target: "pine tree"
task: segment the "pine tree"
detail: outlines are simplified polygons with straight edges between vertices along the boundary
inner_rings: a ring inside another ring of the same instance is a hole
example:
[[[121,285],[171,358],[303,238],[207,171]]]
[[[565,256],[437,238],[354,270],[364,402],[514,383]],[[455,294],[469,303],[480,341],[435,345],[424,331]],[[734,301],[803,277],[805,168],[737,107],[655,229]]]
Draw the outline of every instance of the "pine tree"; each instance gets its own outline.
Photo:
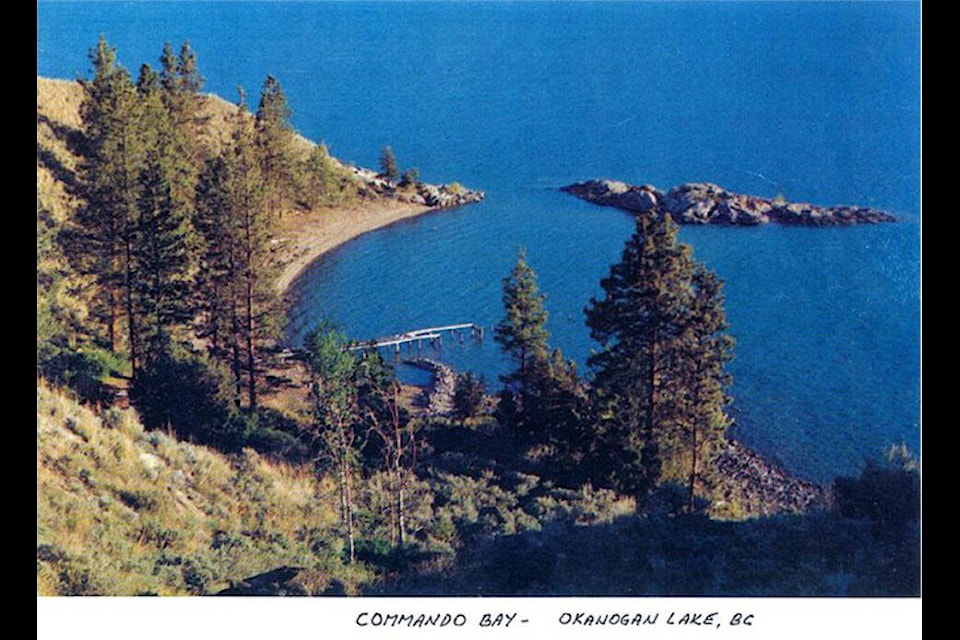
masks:
[[[256,144],[264,180],[268,208],[276,217],[280,217],[288,205],[290,197],[296,187],[296,164],[293,149],[294,132],[289,122],[292,112],[278,79],[268,74],[261,90],[259,105],[255,117]]]
[[[723,408],[730,402],[726,392],[732,380],[724,368],[732,357],[734,341],[726,332],[728,326],[723,306],[722,281],[701,264],[696,264],[693,276],[694,297],[690,305],[690,319],[678,347],[678,366],[681,378],[688,381],[686,393],[676,399],[681,405],[680,415],[685,417],[679,422],[673,458],[682,461],[681,471],[686,477],[688,510],[695,510],[699,484],[710,482],[704,473],[717,451],[717,445],[724,443],[726,431],[732,422]]]
[[[235,403],[240,407],[245,390],[249,408],[256,409],[258,403],[257,382],[260,374],[259,359],[260,348],[274,338],[278,322],[278,298],[273,286],[276,264],[270,251],[276,219],[270,212],[268,194],[270,186],[264,175],[254,118],[245,108],[245,95],[242,91],[234,119],[232,136],[221,155],[208,158],[198,180],[195,222],[202,241],[199,252],[200,336],[206,339],[210,355],[229,364],[235,383]]]
[[[709,462],[702,456],[722,437],[729,421],[723,410],[727,400],[724,390],[730,381],[723,368],[730,356],[731,340],[722,333],[726,328],[719,280],[693,259],[691,247],[677,243],[677,227],[666,213],[637,216],[637,230],[627,242],[620,262],[612,266],[609,277],[601,282],[605,297],[592,300],[586,312],[591,335],[602,346],[587,362],[596,372],[593,383],[596,427],[595,438],[596,465],[606,465],[601,473],[621,489],[641,496],[664,479],[681,480],[680,468],[686,468],[691,506],[698,477]],[[688,466],[679,461],[685,448],[690,453]]]
[[[534,389],[534,380],[538,363],[545,363],[549,355],[548,336],[546,325],[548,315],[544,307],[545,296],[539,292],[535,271],[527,264],[525,251],[521,249],[516,264],[508,277],[502,280],[504,316],[495,329],[494,339],[515,365],[514,371],[500,378],[505,385],[501,403],[501,416],[506,421],[516,420],[518,428],[524,427],[524,401]]]
[[[116,352],[122,344],[121,323],[126,316],[127,350],[134,364],[138,360],[137,330],[133,284],[135,279],[134,250],[138,220],[138,180],[144,154],[139,128],[139,104],[135,87],[128,72],[118,64],[115,51],[102,36],[90,54],[94,75],[91,81],[83,81],[84,97],[81,108],[85,137],[81,168],[81,189],[85,203],[77,215],[77,230],[72,236],[70,254],[77,271],[95,276],[100,290],[93,309],[105,323],[109,347]]]
[[[565,359],[559,350],[551,350],[546,325],[548,315],[544,307],[545,297],[539,290],[536,274],[526,261],[525,251],[521,250],[510,276],[503,280],[503,300],[505,315],[496,328],[494,338],[514,363],[514,370],[501,378],[505,385],[501,393],[498,414],[500,423],[513,429],[518,451],[536,463],[540,475],[571,486],[590,480],[580,467],[585,455],[582,427],[587,404],[583,385],[572,362]]]
[[[188,43],[184,41],[178,55],[174,55],[173,49],[169,43],[165,43],[160,60],[161,64],[160,79],[163,101],[172,119],[172,123],[178,134],[176,142],[180,147],[178,151],[187,162],[183,165],[185,170],[190,170],[192,180],[183,180],[184,185],[195,187],[196,176],[202,169],[205,160],[205,156],[200,134],[210,119],[203,114],[204,98],[201,93],[205,81],[197,67],[196,55]]]
[[[334,204],[342,194],[340,182],[341,172],[336,162],[330,155],[326,145],[321,143],[315,147],[304,164],[303,177],[303,199],[306,205],[314,209],[318,208],[324,205]]]
[[[274,337],[276,328],[278,300],[273,285],[276,266],[270,251],[270,242],[273,237],[275,218],[270,212],[264,176],[256,142],[255,124],[247,111],[242,93],[236,116],[232,144],[225,154],[222,170],[221,195],[226,214],[223,220],[228,226],[220,232],[230,235],[226,242],[232,251],[227,258],[224,291],[229,321],[227,345],[238,386],[245,382],[249,409],[255,410],[258,404],[257,389],[259,348]]]
[[[237,240],[229,213],[226,183],[228,179],[224,155],[213,155],[207,159],[198,180],[194,222],[201,241],[198,278],[199,314],[198,333],[207,343],[210,355],[217,359],[228,360],[233,322],[232,284]]]
[[[147,65],[143,65],[137,85],[141,103],[140,132],[149,151],[140,172],[139,210],[135,252],[137,276],[134,285],[137,296],[137,312],[140,316],[139,326],[145,362],[157,362],[168,356],[175,341],[186,341],[186,329],[194,311],[188,294],[195,274],[192,223],[196,177],[190,158],[183,153],[187,147],[185,125],[178,125],[175,113],[171,112],[164,102],[160,76]]]
[[[400,176],[395,155],[391,147],[388,145],[383,148],[379,159],[380,175],[390,181],[396,181]]]
[[[530,439],[530,447],[539,464],[539,474],[564,486],[578,487],[587,482],[595,482],[584,462],[587,458],[589,438],[584,428],[587,418],[589,406],[584,385],[578,375],[575,363],[565,359],[560,349],[555,349],[548,358],[534,360],[531,367],[530,387],[523,402],[523,416]]]
[[[198,71],[196,55],[188,42],[183,42],[179,54],[175,55],[171,45],[168,41],[164,46],[160,59],[161,65],[160,80],[162,85],[165,104],[174,116],[177,125],[193,126],[204,121],[199,113],[202,106],[202,99],[200,95],[205,80]]]

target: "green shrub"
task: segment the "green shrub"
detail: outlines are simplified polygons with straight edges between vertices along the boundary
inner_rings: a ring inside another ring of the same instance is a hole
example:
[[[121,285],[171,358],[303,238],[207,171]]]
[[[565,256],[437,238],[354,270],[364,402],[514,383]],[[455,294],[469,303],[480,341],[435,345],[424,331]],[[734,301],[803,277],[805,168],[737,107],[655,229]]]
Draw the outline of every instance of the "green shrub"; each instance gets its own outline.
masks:
[[[921,506],[919,464],[905,449],[890,449],[884,461],[869,460],[858,478],[841,477],[836,480],[834,487],[837,508],[843,517],[870,521],[877,535],[888,539],[902,537],[909,527],[919,522]]]
[[[465,420],[477,416],[483,407],[485,396],[485,379],[481,376],[477,376],[470,371],[457,376],[456,380],[453,403],[455,413],[458,419]]]
[[[159,505],[159,497],[152,492],[147,490],[119,490],[116,495],[125,505],[134,510],[140,512],[151,512],[156,510]]]
[[[129,377],[131,371],[129,362],[120,354],[98,347],[86,347],[79,350],[66,350],[58,351],[47,359],[38,362],[38,370],[40,374],[56,384],[68,387],[79,395],[81,399],[91,402],[101,402],[109,399],[109,394],[105,388],[104,381],[112,377]]]
[[[406,187],[407,186],[415,186],[419,181],[419,169],[415,168],[410,168],[404,171],[400,179],[400,186]]]
[[[207,595],[210,591],[212,585],[215,581],[215,574],[214,569],[205,562],[199,558],[194,558],[188,560],[181,565],[181,574],[184,584],[191,595]]]
[[[93,573],[87,568],[76,564],[72,562],[68,562],[63,564],[59,574],[60,587],[61,595],[66,595],[70,596],[79,595],[101,595],[103,592]]]
[[[148,429],[164,429],[173,428],[180,437],[193,439],[229,450],[238,448],[238,443],[231,441],[235,436],[230,419],[235,415],[231,401],[232,388],[228,373],[219,365],[201,356],[191,355],[166,357],[154,363],[139,375],[131,391],[131,400],[140,412],[143,423]]]

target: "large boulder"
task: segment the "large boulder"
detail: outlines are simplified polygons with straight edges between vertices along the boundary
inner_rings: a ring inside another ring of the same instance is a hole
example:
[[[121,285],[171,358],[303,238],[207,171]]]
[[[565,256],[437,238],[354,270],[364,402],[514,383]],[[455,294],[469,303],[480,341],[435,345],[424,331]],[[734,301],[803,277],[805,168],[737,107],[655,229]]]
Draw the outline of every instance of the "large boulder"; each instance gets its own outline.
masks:
[[[663,195],[656,188],[649,185],[632,186],[620,181],[604,180],[592,180],[560,188],[561,190],[570,193],[588,201],[605,206],[611,206],[639,213],[647,213],[655,209]]]

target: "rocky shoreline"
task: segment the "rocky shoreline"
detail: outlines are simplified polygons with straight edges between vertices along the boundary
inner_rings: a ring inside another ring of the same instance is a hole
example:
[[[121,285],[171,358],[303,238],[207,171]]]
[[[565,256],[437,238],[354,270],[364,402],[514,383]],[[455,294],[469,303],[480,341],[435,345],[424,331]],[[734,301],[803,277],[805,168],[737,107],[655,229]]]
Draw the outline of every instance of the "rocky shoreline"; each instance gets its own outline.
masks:
[[[800,514],[829,507],[830,493],[823,486],[798,477],[731,437],[717,454],[716,460],[717,470],[721,477],[716,507],[721,514],[728,504],[740,505],[739,517],[759,517],[780,514]],[[448,365],[426,358],[414,358],[403,362],[430,372],[433,376],[430,384],[424,387],[418,401],[419,409],[424,417],[450,417],[453,412],[453,397],[458,374]]]
[[[437,361],[421,357],[403,361],[408,365],[417,367],[432,373],[432,378],[430,384],[423,388],[419,402],[423,415],[429,417],[447,417],[453,414],[453,402],[457,377],[457,373],[449,366]]]
[[[729,439],[724,447],[718,454],[716,461],[718,473],[724,478],[721,491],[723,502],[749,505],[747,516],[754,517],[788,513],[798,514],[829,506],[829,493],[822,485],[793,476],[786,470],[734,439]]]
[[[685,183],[664,192],[651,185],[634,185],[612,180],[592,180],[562,187],[562,191],[598,205],[614,207],[636,213],[649,213],[656,210],[668,212],[678,224],[709,224],[733,226],[754,226],[775,222],[780,224],[800,226],[836,226],[869,223],[895,222],[897,218],[890,213],[869,207],[840,205],[827,207],[805,203],[791,203],[780,197],[772,199],[732,192],[710,183]]]
[[[457,183],[441,185],[420,182],[405,184],[387,179],[372,170],[358,167],[351,167],[353,175],[363,186],[361,194],[367,197],[373,196],[391,199],[408,204],[428,207],[432,209],[452,208],[482,201],[486,197],[483,191],[466,189]]]

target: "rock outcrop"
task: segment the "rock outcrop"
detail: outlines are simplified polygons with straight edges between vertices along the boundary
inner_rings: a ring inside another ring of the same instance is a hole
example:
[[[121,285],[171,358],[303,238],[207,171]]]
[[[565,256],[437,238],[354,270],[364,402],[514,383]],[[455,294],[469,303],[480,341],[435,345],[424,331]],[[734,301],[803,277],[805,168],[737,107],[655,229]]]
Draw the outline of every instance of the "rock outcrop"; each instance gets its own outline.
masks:
[[[773,199],[734,193],[710,183],[689,183],[673,187],[665,193],[650,185],[630,185],[624,182],[608,180],[592,180],[560,188],[561,190],[598,205],[614,207],[637,213],[668,212],[678,224],[712,224],[738,226],[754,226],[771,222],[790,225],[817,226],[830,226],[869,223],[893,222],[897,219],[889,213],[874,208],[844,205],[827,207],[803,203],[790,203],[780,198]]]
[[[405,360],[406,363],[428,371],[432,374],[432,380],[429,386],[425,388],[421,400],[421,404],[424,415],[429,417],[440,416],[448,416],[452,414],[457,375],[455,371],[448,365],[423,357]]]
[[[402,202],[434,208],[451,208],[482,201],[486,197],[483,191],[467,189],[456,183],[445,185],[437,185],[420,182],[405,184],[389,180],[369,169],[353,167],[353,177],[362,183],[367,194],[382,197],[395,199]]]
[[[481,201],[485,196],[484,192],[443,185],[438,186],[425,183],[418,183],[416,193],[412,198],[417,202],[431,207],[444,208],[449,208]]]
[[[827,508],[829,499],[826,490],[818,484],[796,477],[736,440],[730,439],[719,453],[716,460],[716,471],[723,480],[718,488],[718,497],[714,507],[722,509],[725,503],[742,504],[747,512],[739,516],[764,516],[782,513],[803,513],[816,509]]]

